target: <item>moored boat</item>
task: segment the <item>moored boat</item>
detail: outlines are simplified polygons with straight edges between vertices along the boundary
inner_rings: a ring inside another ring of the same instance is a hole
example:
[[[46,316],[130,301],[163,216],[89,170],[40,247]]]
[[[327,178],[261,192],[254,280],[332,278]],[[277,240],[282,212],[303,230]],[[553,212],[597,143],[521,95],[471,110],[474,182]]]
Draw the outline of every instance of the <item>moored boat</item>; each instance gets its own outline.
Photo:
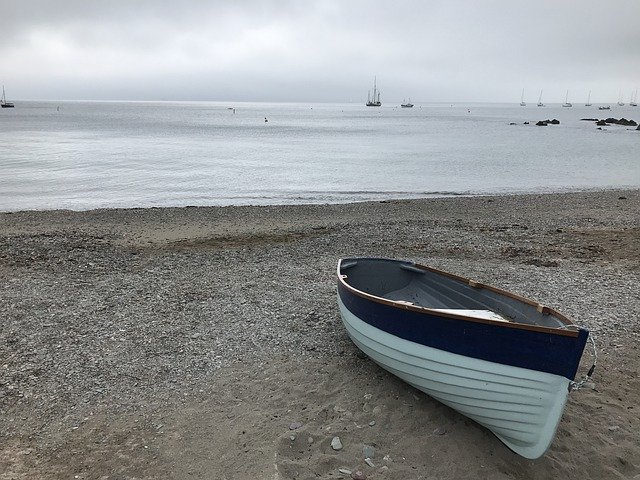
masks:
[[[533,459],[542,456],[552,442],[570,390],[582,384],[574,381],[589,332],[577,326],[557,311],[511,293],[461,277],[410,262],[375,258],[349,258],[338,261],[338,303],[344,325],[353,342],[376,363],[415,387],[486,427],[511,449],[524,457]],[[594,364],[585,378],[593,373]]]
[[[373,107],[381,107],[380,93],[377,88],[377,79],[375,76],[374,78],[373,96],[371,96],[371,91],[368,92],[368,97],[367,101],[366,106]]]
[[[0,107],[3,108],[14,108],[14,104],[6,101],[6,95],[5,90],[3,85],[2,93],[2,97],[0,99]]]

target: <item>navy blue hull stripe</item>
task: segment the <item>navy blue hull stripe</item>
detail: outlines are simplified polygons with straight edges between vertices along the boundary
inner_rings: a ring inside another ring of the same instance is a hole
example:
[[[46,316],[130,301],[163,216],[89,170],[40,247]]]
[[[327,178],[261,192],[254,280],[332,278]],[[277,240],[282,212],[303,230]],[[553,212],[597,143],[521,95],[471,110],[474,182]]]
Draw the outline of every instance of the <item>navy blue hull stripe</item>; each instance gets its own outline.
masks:
[[[564,376],[570,380],[574,380],[589,333],[582,328],[577,337],[520,329],[510,328],[497,325],[473,322],[416,312],[380,303],[364,298],[350,291],[338,281],[338,292],[343,303],[350,312],[365,322],[395,336],[427,346],[473,358]]]

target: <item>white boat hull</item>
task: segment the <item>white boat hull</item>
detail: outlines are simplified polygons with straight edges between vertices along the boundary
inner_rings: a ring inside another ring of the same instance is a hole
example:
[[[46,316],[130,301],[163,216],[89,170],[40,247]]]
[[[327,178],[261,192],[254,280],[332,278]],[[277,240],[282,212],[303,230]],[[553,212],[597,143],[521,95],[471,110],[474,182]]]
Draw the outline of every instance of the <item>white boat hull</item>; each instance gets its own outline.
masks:
[[[344,325],[353,342],[376,363],[413,386],[491,430],[497,437],[517,454],[530,459],[538,458],[547,450],[553,439],[567,399],[570,380],[562,376],[473,358],[422,345],[390,334],[363,321],[348,310],[338,295],[338,302]]]

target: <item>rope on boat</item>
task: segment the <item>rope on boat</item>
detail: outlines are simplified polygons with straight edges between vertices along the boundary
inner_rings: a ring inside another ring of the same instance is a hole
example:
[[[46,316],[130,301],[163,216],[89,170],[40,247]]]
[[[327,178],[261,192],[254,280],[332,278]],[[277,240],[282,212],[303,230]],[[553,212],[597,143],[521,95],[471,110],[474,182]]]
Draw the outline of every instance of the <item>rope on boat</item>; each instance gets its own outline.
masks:
[[[584,385],[584,384],[590,380],[593,374],[597,364],[597,350],[593,335],[590,331],[588,338],[592,345],[593,351],[593,364],[589,369],[586,375],[579,382],[571,381],[569,385],[569,391],[575,391],[581,389]],[[578,325],[573,324],[560,327],[562,329],[573,328],[582,328],[586,330],[587,329]]]

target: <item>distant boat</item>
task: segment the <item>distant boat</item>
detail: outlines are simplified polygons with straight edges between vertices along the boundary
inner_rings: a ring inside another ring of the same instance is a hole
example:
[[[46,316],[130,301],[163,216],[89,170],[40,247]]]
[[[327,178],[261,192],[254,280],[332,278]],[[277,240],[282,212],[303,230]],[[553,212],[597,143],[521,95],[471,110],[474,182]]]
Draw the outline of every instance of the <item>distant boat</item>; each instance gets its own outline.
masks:
[[[374,81],[373,96],[371,97],[371,93],[369,90],[368,95],[368,99],[366,105],[366,106],[373,107],[377,107],[381,106],[380,96],[380,92],[377,90],[376,77],[374,77]]]
[[[520,106],[526,106],[526,103],[524,101],[524,89],[523,87],[521,98]]]
[[[411,103],[411,99],[409,97],[409,101],[405,103],[403,100],[403,103],[401,105],[402,108],[413,108],[414,105]]]
[[[617,103],[618,106],[624,106],[625,104],[622,100],[622,92],[620,92],[619,99]]]
[[[601,110],[610,110],[610,106],[599,106],[598,109]]]
[[[637,107],[637,95],[638,91],[637,88],[633,94],[632,93],[630,104],[628,105],[635,107]]]
[[[567,90],[565,99],[565,103],[561,106],[566,107],[572,107],[572,105],[569,101],[568,103],[568,90]]]
[[[544,104],[542,102],[542,95],[543,91],[541,90],[538,103],[537,104],[538,107],[544,107]]]
[[[586,103],[585,106],[592,106],[591,102],[590,104],[590,99],[591,91],[589,91],[588,98]]]
[[[0,100],[0,104],[1,108],[14,108],[14,104],[6,101],[6,95],[4,85],[1,99]]]

